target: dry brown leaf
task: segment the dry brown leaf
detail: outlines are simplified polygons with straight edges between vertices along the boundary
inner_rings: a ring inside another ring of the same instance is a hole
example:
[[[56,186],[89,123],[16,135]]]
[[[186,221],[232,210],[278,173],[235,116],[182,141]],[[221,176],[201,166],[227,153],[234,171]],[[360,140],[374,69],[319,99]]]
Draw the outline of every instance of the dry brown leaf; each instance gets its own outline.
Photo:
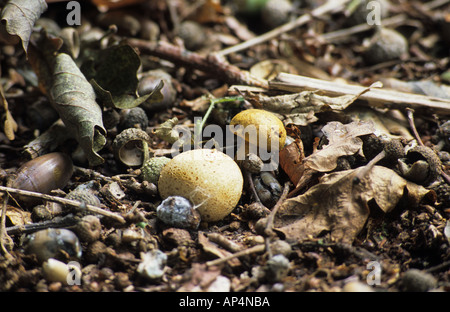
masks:
[[[21,226],[27,224],[32,223],[31,216],[31,212],[25,211],[16,207],[7,205],[6,215],[7,219],[12,225],[17,226]],[[1,216],[1,210],[0,212],[0,218]]]
[[[303,194],[285,201],[280,207],[274,223],[276,229],[284,234],[289,241],[302,241],[319,236],[329,231],[332,239],[342,242],[351,243],[363,228],[369,215],[369,202],[373,200],[385,213],[390,212],[399,202],[404,195],[407,199],[410,206],[415,206],[426,196],[434,192],[404,179],[390,169],[382,166],[375,166],[368,172],[366,177],[356,184],[354,181],[356,176],[364,167],[324,175],[320,180],[320,183],[316,185]]]
[[[256,107],[264,109],[278,115],[285,124],[294,124],[300,126],[305,126],[319,120],[314,114],[327,111],[341,111],[345,109],[373,86],[378,86],[374,84],[374,85],[363,90],[358,95],[345,95],[333,97],[322,95],[317,91],[304,91],[299,93],[274,96],[268,96],[260,94],[256,94],[248,93],[243,96]]]
[[[321,149],[312,154],[305,159],[305,167],[320,172],[328,172],[334,170],[337,165],[337,161],[339,157],[353,155],[359,153],[362,157],[362,147],[363,141],[358,137],[365,135],[371,134],[375,131],[371,122],[356,121],[345,125],[339,122],[328,122],[322,129],[322,131],[328,140],[328,144]]]

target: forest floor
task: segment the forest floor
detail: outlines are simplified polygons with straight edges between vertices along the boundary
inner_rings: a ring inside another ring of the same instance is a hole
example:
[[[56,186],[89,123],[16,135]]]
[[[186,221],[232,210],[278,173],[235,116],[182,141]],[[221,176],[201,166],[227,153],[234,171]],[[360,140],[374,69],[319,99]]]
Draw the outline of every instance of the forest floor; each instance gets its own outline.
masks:
[[[71,156],[74,168],[68,182],[45,197],[31,194],[41,206],[19,200],[13,190],[2,193],[0,236],[0,291],[124,292],[223,291],[241,292],[450,291],[450,150],[448,122],[450,111],[450,1],[362,1],[367,10],[352,9],[349,1],[236,1],[192,0],[118,1],[120,7],[107,0],[90,1],[68,9],[65,2],[50,2],[28,37],[19,30],[19,41],[1,45],[2,127],[0,134],[0,179],[6,187],[22,164],[39,155],[60,151]],[[238,112],[255,108],[266,110],[282,120],[289,139],[279,155],[279,164],[266,183],[261,174],[245,171],[242,195],[231,213],[220,220],[186,228],[162,222],[156,212],[162,200],[155,183],[144,182],[140,173],[141,163],[126,166],[118,155],[116,139],[126,128],[141,128],[149,137],[148,148],[156,156],[171,157],[173,122],[194,131],[196,117],[224,129]],[[88,187],[100,202],[76,204],[58,201],[79,186]],[[49,264],[47,255],[71,266],[62,269],[71,279],[60,278],[58,269]],[[62,91],[52,81],[56,74],[48,64],[56,64],[65,74]],[[43,176],[49,167],[30,172],[28,179],[38,183],[51,183]],[[84,97],[88,90],[95,90],[100,116]],[[134,107],[142,107],[148,120],[129,120]],[[71,229],[78,237],[58,233],[54,238],[46,228]],[[56,59],[54,51],[66,53],[76,68]],[[74,104],[67,104],[74,99],[64,96],[67,88],[80,91]],[[153,92],[161,79],[165,81],[162,100]],[[87,229],[80,229],[87,215],[96,216]],[[47,231],[43,242],[37,242],[36,231]],[[3,13],[2,18],[10,23],[17,17]],[[65,164],[57,164],[56,170],[69,170]],[[161,124],[170,129],[161,135]],[[80,71],[88,78],[78,81]],[[83,135],[89,139],[78,145]],[[148,100],[137,104],[147,94]]]

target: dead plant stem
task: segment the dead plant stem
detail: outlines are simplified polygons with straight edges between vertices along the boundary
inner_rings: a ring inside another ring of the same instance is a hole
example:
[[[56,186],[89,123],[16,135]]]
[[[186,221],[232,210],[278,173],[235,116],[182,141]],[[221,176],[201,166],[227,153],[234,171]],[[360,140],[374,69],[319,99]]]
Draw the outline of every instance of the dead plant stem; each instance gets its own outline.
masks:
[[[54,196],[50,195],[33,192],[12,188],[10,187],[0,186],[0,192],[5,192],[22,196],[37,198],[50,201],[55,202],[77,208],[85,204],[78,201]],[[104,216],[109,217],[123,224],[126,223],[124,218],[118,214],[103,209],[92,205],[86,204],[86,210],[92,213],[99,214]]]

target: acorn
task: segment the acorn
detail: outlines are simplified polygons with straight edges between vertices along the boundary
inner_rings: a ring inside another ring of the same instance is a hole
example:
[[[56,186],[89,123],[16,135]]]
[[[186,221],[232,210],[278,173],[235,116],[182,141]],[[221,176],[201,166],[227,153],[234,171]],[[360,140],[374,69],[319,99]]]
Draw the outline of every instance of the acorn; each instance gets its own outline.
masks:
[[[183,40],[185,47],[189,50],[194,51],[199,49],[203,47],[207,41],[207,38],[205,30],[202,25],[194,21],[187,20],[182,22],[179,26],[179,31],[178,36]]]
[[[288,22],[290,18],[291,13],[293,10],[293,6],[291,1],[285,0],[268,0],[265,4],[261,11],[262,22],[270,28],[274,28]]]
[[[65,154],[56,152],[43,155],[36,158],[25,163],[18,169],[16,174],[9,180],[8,185],[13,188],[45,194],[49,194],[52,190],[64,188],[67,184],[72,176],[74,170],[71,158]],[[20,196],[19,199],[23,202],[31,205],[36,203],[38,200],[31,197]]]
[[[59,258],[65,254],[70,257],[79,258],[81,257],[81,246],[78,237],[71,231],[67,229],[60,229],[48,228],[50,229],[41,230],[28,236],[25,248],[26,253],[31,254],[35,254],[39,262],[43,262],[50,258]]]
[[[394,30],[380,27],[370,40],[366,41],[364,45],[365,45],[364,57],[367,62],[371,64],[377,64],[397,59],[404,55],[408,52],[408,43],[406,39],[403,35],[398,32]]]
[[[141,168],[141,176],[144,181],[147,181],[156,185],[158,184],[158,180],[162,169],[171,159],[167,157],[163,156],[159,157],[152,157],[147,160],[143,165]]]
[[[163,99],[159,101],[147,101],[141,104],[140,107],[147,111],[157,111],[172,107],[175,102],[177,94],[175,87],[173,86],[172,79],[171,75],[161,69],[157,69],[146,72],[143,76],[139,81],[137,90],[139,95],[142,96],[151,92],[152,92],[162,79],[164,85],[161,91],[163,95]]]
[[[120,113],[120,121],[118,125],[118,131],[122,131],[129,128],[137,128],[145,131],[147,127],[149,122],[148,117],[144,109],[140,107],[135,107],[130,109],[123,109]]]

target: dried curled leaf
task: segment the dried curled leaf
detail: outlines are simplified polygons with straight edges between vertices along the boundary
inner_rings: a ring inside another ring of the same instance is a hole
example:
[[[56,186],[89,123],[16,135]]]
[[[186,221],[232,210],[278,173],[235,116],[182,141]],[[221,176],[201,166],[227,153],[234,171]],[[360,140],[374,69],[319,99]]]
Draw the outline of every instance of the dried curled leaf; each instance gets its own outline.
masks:
[[[30,63],[33,69],[38,76],[40,89],[47,95],[52,105],[57,111],[69,132],[70,131],[77,140],[84,152],[88,160],[90,165],[94,166],[103,163],[103,158],[97,153],[106,143],[106,131],[103,125],[101,108],[96,102],[95,93],[91,85],[87,80],[74,61],[69,55],[57,52],[62,44],[61,38],[50,38],[43,30],[39,39],[36,44],[30,44],[28,54]]]
[[[334,170],[337,165],[337,161],[339,157],[344,156],[353,155],[359,152],[362,156],[362,149],[363,141],[358,137],[365,135],[374,133],[374,128],[372,122],[368,121],[355,121],[345,125],[339,122],[329,122],[321,130],[328,140],[328,144],[321,149],[312,154],[305,159],[305,166],[310,169],[320,172],[328,172]]]
[[[287,240],[302,241],[319,236],[330,231],[331,239],[342,242],[351,243],[363,228],[370,213],[369,202],[373,201],[380,209],[386,213],[392,210],[402,200],[408,200],[409,206],[416,206],[428,195],[434,196],[432,191],[404,179],[392,170],[381,166],[374,166],[359,183],[355,183],[355,178],[360,171],[366,169],[364,167],[328,174],[322,177],[320,182],[303,194],[285,201],[280,207],[274,222],[276,229],[284,234]]]
[[[32,1],[28,0],[10,0],[2,10],[0,28],[0,39],[8,44],[17,44],[20,37],[24,51],[28,50],[29,39],[36,21],[47,8],[47,3],[43,0],[36,0]]]
[[[54,65],[52,74],[53,78],[53,82],[49,90],[49,95],[54,106],[67,128],[75,132],[76,138],[86,155],[91,165],[97,165],[103,163],[103,158],[96,153],[106,144],[106,131],[103,126],[102,117],[102,110],[95,100],[95,93],[91,85],[86,79],[73,60],[70,56],[64,53],[59,53],[54,60]]]
[[[279,115],[285,124],[294,124],[300,126],[305,126],[318,120],[314,113],[318,113],[333,110],[337,111],[341,111],[347,108],[363,94],[368,91],[373,87],[377,87],[380,85],[376,83],[371,86],[363,90],[359,94],[353,95],[345,95],[334,97],[327,96],[318,94],[318,91],[304,91],[299,93],[276,96],[269,97],[271,96],[249,94],[244,97],[256,106],[272,112]]]

